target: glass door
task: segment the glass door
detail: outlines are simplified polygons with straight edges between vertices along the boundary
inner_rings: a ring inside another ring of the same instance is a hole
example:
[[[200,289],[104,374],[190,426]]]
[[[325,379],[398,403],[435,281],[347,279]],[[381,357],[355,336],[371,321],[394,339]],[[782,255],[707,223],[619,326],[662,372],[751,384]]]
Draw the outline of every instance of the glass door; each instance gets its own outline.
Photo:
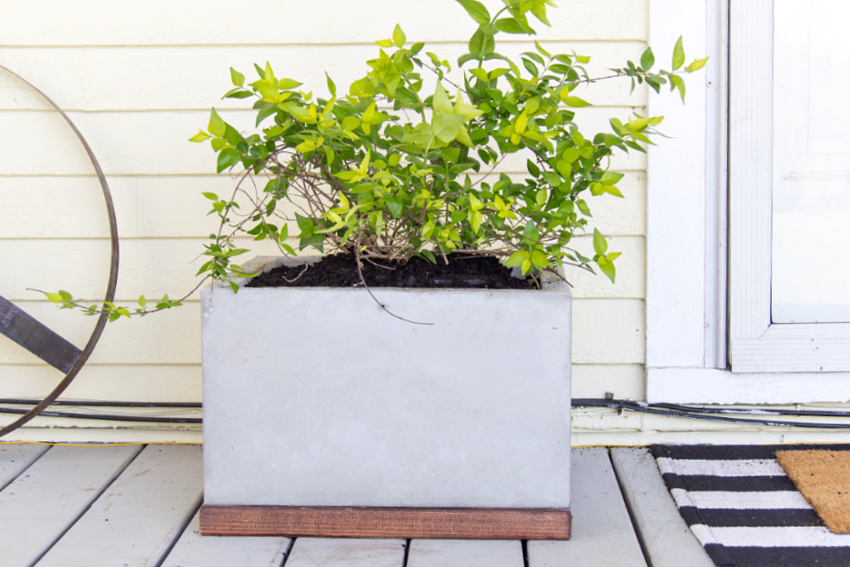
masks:
[[[850,35],[846,26],[850,18],[850,3],[842,0],[814,0],[804,3],[794,0],[774,0],[773,81],[773,185],[771,319],[773,323],[825,323],[850,322],[850,126],[850,114],[847,110],[847,98],[850,91]]]

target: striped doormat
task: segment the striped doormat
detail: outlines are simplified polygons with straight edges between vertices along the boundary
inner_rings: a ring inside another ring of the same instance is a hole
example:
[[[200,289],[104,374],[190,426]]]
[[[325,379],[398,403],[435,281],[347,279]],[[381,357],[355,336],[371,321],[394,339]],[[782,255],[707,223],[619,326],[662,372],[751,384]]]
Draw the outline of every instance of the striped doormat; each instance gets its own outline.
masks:
[[[850,567],[850,536],[831,533],[819,519],[812,507],[797,490],[775,458],[775,452],[796,449],[850,450],[850,445],[694,446],[653,445],[651,450],[682,516],[718,567]]]

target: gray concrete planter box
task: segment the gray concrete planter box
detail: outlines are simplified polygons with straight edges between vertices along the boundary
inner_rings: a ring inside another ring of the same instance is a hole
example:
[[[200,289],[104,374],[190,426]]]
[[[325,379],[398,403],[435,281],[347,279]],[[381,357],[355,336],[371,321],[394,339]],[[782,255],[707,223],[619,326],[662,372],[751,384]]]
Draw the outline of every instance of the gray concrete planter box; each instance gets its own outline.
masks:
[[[236,295],[227,287],[210,287],[202,292],[204,428],[204,502],[200,525],[204,534],[383,537],[455,537],[533,539],[566,539],[570,528],[570,348],[571,298],[568,285],[555,279],[539,291],[373,289],[376,296],[391,311],[410,320],[432,324],[418,325],[396,319],[381,310],[365,290],[356,288],[243,288]]]

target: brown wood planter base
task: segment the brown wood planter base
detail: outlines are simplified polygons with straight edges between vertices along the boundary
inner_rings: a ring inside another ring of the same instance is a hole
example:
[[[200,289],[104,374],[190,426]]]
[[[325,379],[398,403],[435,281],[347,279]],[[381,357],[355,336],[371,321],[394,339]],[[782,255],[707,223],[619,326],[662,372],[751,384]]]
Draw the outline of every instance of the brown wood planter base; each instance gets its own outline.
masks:
[[[469,508],[305,507],[273,506],[224,506],[204,505],[200,513],[200,530],[202,535],[243,536],[398,538],[497,539],[541,540],[565,540],[570,538],[571,515],[569,510],[555,509],[491,509]]]

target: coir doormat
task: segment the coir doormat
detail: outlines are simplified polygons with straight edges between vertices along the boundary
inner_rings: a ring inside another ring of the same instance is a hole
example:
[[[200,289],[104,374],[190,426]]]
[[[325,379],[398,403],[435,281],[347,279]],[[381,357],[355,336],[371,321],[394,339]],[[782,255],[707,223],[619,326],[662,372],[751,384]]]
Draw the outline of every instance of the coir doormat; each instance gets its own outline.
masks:
[[[665,481],[683,517],[716,565],[720,567],[799,567],[803,566],[850,567],[850,534],[835,534],[828,529],[776,460],[776,451],[823,449],[835,451],[850,451],[850,445],[696,446],[676,446],[656,445],[651,447]]]
[[[833,533],[850,534],[850,451],[810,450],[801,450],[797,451],[777,451],[776,458],[797,488],[814,508],[819,517]]]

